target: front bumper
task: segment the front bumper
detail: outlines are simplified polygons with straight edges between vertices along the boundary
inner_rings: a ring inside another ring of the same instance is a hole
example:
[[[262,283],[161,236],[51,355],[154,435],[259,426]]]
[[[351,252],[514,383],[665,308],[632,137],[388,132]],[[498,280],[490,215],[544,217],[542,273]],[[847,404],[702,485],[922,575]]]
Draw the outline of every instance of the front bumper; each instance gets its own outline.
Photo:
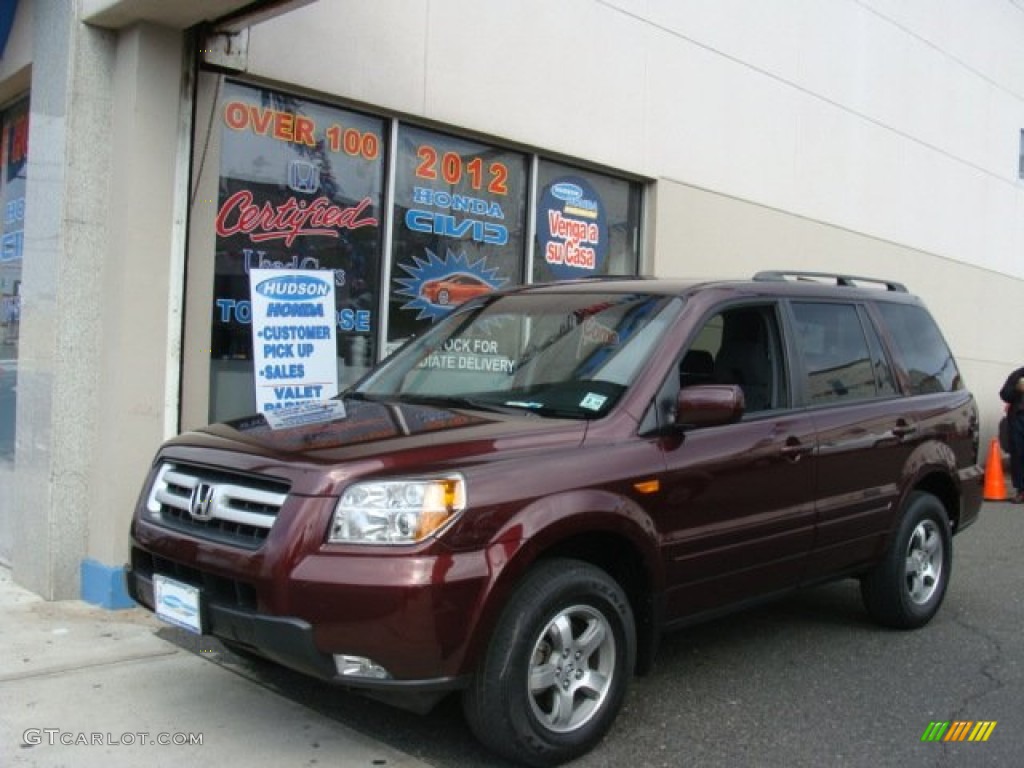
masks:
[[[202,595],[201,605],[203,632],[304,674],[343,686],[361,689],[408,708],[424,711],[447,691],[465,687],[470,675],[461,669],[471,637],[480,600],[488,582],[487,573],[471,566],[477,560],[471,554],[453,569],[462,577],[437,579],[438,569],[422,566],[432,558],[420,558],[412,576],[401,558],[349,558],[314,554],[300,562],[283,584],[280,579],[247,583],[160,557],[135,546],[126,577],[128,593],[143,607],[155,611],[153,576],[156,572],[199,588]],[[387,678],[341,674],[334,655],[350,655],[370,659],[389,672]]]

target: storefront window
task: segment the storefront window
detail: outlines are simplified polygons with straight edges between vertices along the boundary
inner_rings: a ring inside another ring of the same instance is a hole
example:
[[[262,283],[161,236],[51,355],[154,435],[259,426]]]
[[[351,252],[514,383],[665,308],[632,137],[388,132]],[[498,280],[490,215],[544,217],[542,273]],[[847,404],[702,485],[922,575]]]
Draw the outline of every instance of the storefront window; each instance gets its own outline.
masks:
[[[600,276],[636,274],[638,266],[641,195],[639,185],[622,179],[553,162],[541,160],[539,164],[538,179],[538,200],[535,218],[536,241],[534,250],[532,282],[539,282]]]
[[[523,282],[527,201],[527,157],[520,153],[405,125],[400,128],[396,156],[388,336],[389,346],[396,345],[445,315],[455,306],[468,298]]]
[[[0,460],[13,460],[15,445],[16,387],[21,311],[21,284],[25,206],[25,189],[28,147],[29,101],[27,97],[0,113],[0,164],[2,171],[0,178],[0,199],[3,205],[3,227],[0,239]]]
[[[210,416],[214,421],[255,411],[261,371],[254,371],[253,306],[251,300],[252,269],[313,270],[315,284],[332,284],[335,304],[337,387],[341,390],[364,373],[377,357],[375,345],[379,320],[382,235],[383,182],[386,154],[384,120],[267,89],[229,82],[225,84],[218,111],[221,134],[220,177],[216,226],[215,284],[212,311]],[[279,380],[281,404],[296,400],[296,392],[313,392],[318,400],[336,394],[318,385],[314,389],[297,388],[288,373],[308,368],[300,358],[302,334],[322,334],[323,321],[318,319],[315,327],[296,315],[295,322],[275,330],[275,339],[257,339],[260,360],[275,358],[281,367],[266,368],[265,380]],[[303,283],[286,280],[275,285],[299,286]]]
[[[464,300],[524,283],[638,272],[642,187],[638,182],[545,159],[532,154],[341,107],[273,89],[212,76],[202,82],[211,135],[198,134],[193,201],[192,266],[187,313],[183,419],[220,421],[328,398],[350,386],[381,358],[447,315]],[[210,317],[209,330],[198,318]]]

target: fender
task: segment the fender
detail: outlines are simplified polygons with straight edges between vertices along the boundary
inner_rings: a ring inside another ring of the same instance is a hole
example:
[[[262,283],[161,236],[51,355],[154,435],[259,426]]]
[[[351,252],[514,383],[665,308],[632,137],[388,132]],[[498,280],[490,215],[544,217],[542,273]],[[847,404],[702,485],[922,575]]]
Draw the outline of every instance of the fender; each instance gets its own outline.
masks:
[[[474,627],[462,666],[464,671],[471,670],[490,640],[493,629],[513,590],[533,564],[551,552],[572,553],[574,545],[599,542],[616,547],[620,564],[634,561],[644,566],[645,593],[653,600],[651,607],[652,617],[660,616],[658,596],[664,592],[665,574],[659,547],[660,536],[647,512],[632,499],[605,490],[582,489],[560,493],[535,500],[509,519],[492,538],[484,550],[490,577],[473,616],[467,618]],[[660,628],[656,625],[653,629],[656,637]]]

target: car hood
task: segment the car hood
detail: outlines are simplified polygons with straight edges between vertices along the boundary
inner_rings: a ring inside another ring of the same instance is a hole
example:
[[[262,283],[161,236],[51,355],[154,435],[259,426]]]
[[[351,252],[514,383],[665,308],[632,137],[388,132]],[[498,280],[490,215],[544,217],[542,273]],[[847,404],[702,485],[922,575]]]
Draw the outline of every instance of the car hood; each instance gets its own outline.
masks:
[[[164,456],[191,452],[195,449],[232,452],[250,458],[237,463],[266,471],[273,462],[290,465],[293,470],[312,470],[314,465],[334,467],[345,462],[365,463],[367,467],[357,472],[413,468],[417,471],[441,470],[454,461],[486,460],[500,453],[573,447],[581,443],[586,431],[586,421],[543,418],[531,413],[508,414],[398,402],[376,402],[344,398],[344,414],[316,423],[273,429],[262,415],[212,425],[181,435],[165,444]],[[223,453],[216,461],[225,461]]]

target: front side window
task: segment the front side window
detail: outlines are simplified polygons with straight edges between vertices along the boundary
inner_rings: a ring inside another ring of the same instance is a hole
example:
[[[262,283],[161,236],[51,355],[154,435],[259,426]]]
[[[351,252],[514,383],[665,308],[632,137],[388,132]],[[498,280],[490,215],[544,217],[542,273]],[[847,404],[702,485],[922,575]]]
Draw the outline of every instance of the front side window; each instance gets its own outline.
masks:
[[[373,399],[426,400],[484,408],[530,412],[540,415],[582,419],[598,418],[608,412],[641,371],[682,303],[679,299],[647,295],[552,293],[483,298],[454,311],[423,335],[400,350],[351,393]]]
[[[679,371],[680,387],[704,384],[725,384],[738,385],[744,392],[745,412],[755,412],[784,407],[789,403],[777,316],[772,306],[745,306],[728,309],[714,315],[705,322],[681,360]]]

